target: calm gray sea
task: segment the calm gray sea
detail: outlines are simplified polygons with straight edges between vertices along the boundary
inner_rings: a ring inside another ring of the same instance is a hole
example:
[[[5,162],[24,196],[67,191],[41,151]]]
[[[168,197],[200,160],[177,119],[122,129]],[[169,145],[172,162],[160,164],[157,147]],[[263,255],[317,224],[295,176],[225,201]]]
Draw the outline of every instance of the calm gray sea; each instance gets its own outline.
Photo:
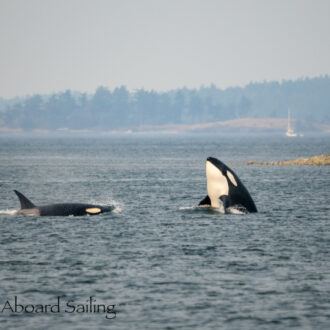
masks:
[[[330,153],[330,136],[306,137],[291,139],[279,136],[234,137],[210,135],[196,136],[124,136],[97,138],[73,137],[0,137],[0,328],[7,329],[301,329],[330,329],[330,236],[329,232],[330,210],[330,167],[294,166],[245,166],[247,160],[281,160]],[[259,210],[257,214],[224,214],[195,207],[206,194],[205,161],[208,156],[219,158],[233,169],[247,187]],[[20,207],[13,189],[17,189],[37,204],[60,202],[90,202],[115,205],[115,212],[91,217],[41,217],[15,216],[13,211]]]

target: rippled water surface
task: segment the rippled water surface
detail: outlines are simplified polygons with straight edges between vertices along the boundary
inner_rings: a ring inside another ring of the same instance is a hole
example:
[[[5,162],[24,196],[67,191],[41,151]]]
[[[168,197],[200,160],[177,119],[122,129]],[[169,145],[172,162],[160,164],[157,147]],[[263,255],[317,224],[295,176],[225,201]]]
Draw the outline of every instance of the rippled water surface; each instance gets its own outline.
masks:
[[[330,329],[330,266],[329,261],[330,167],[294,166],[247,166],[243,163],[249,160],[280,160],[311,156],[330,152],[330,137],[290,139],[282,137],[227,137],[211,136],[190,136],[82,138],[62,138],[0,137],[0,328],[11,329],[154,329]],[[205,161],[208,156],[218,157],[236,172],[250,192],[259,210],[258,214],[232,215],[195,207],[206,194]],[[12,214],[20,207],[13,189],[21,191],[37,205],[58,202],[89,202],[116,206],[115,212],[91,217],[32,217]],[[60,299],[59,312],[19,313],[11,312],[7,304],[14,305],[16,295],[18,304],[53,305]],[[114,313],[88,312],[78,305],[88,305],[91,296],[95,305],[115,306],[116,317],[111,319]]]

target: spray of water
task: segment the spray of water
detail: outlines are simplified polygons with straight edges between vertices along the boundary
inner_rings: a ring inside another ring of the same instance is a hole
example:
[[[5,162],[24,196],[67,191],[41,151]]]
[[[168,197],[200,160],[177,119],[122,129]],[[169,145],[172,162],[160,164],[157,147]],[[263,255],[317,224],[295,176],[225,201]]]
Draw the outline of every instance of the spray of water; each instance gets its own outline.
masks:
[[[17,210],[3,209],[5,210],[0,210],[0,214],[9,215],[13,215],[15,214]]]

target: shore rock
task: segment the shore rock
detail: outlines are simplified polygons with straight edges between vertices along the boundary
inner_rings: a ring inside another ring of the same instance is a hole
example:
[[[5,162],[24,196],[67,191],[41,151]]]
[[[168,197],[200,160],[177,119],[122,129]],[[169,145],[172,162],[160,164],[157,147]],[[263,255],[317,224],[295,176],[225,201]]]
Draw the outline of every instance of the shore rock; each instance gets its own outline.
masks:
[[[316,156],[309,158],[300,158],[295,160],[279,161],[264,162],[250,161],[247,162],[247,165],[308,165],[319,166],[330,165],[330,154],[326,155],[322,155]]]

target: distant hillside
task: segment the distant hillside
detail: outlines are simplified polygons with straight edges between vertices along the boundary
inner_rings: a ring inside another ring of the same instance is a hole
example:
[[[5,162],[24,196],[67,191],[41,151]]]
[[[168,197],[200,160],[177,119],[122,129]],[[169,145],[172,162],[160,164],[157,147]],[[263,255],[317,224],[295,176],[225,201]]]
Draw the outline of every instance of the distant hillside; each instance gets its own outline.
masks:
[[[176,126],[175,130],[194,131],[231,127],[237,128],[265,130],[284,130],[286,126],[287,111],[289,106],[296,126],[300,131],[313,130],[329,131],[330,121],[330,79],[327,75],[322,77],[301,79],[294,81],[252,83],[244,87],[236,87],[222,90],[213,85],[192,90],[185,88],[164,92],[160,92],[141,90],[130,92],[124,86],[110,90],[104,87],[99,87],[94,94],[89,95],[82,93],[67,91],[50,95],[36,95],[28,97],[8,100],[1,99],[0,106],[0,131],[54,131],[58,130],[75,131],[141,131],[160,130]]]

